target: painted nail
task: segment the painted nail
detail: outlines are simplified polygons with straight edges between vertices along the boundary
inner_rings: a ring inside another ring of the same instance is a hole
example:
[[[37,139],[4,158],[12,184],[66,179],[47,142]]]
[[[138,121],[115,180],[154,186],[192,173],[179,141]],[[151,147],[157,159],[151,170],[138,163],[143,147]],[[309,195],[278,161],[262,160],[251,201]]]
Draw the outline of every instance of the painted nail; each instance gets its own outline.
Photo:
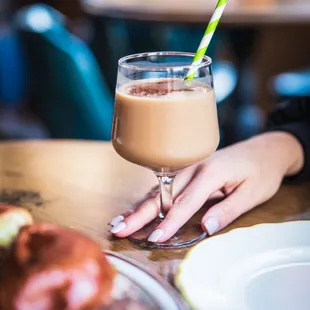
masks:
[[[124,230],[127,226],[125,222],[122,222],[118,224],[111,229],[110,232],[114,234],[118,233]]]
[[[161,238],[164,233],[164,231],[160,229],[155,230],[150,236],[149,235],[148,241],[151,242],[155,243],[156,242]]]
[[[209,217],[204,223],[204,225],[206,229],[207,230],[209,235],[212,235],[219,231],[219,222],[213,217]]]
[[[114,217],[109,223],[109,225],[114,226],[118,225],[120,223],[124,220],[124,216],[119,215],[119,216]]]

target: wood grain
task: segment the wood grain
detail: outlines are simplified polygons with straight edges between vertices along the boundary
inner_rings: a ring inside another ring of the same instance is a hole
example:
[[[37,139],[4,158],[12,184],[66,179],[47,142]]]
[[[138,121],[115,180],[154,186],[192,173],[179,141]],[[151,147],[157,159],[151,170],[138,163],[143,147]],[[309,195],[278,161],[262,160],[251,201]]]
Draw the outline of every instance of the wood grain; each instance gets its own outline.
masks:
[[[122,254],[135,259],[165,276],[167,280],[171,280],[179,260],[183,259],[189,249],[173,250],[156,250],[150,251],[136,247],[126,239],[122,240],[110,237],[108,224],[109,220],[123,211],[146,193],[157,181],[152,172],[140,167],[130,164],[118,156],[109,143],[70,141],[45,141],[39,142],[0,143],[0,202],[16,204],[28,208],[32,213],[36,221],[43,221],[55,223],[82,231],[96,240],[105,248]],[[280,222],[291,220],[310,219],[310,188],[308,183],[301,186],[283,186],[273,199],[238,219],[223,232],[229,231],[234,228],[269,222]]]

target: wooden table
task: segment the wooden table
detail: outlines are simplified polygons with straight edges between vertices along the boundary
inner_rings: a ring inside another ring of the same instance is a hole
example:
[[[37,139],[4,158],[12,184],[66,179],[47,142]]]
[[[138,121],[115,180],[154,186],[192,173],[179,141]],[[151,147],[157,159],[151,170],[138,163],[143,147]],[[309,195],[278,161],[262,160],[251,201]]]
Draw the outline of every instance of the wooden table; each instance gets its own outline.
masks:
[[[114,18],[139,20],[165,22],[198,23],[206,24],[215,7],[217,0],[198,0],[184,1],[170,0],[172,1],[158,0],[149,1],[141,0],[80,0],[85,11],[91,14]],[[310,2],[307,0],[230,0],[225,11],[225,14],[221,20],[221,24],[233,23],[234,25],[239,24],[253,25],[280,24],[310,24]]]
[[[122,254],[135,259],[149,267],[156,270],[168,279],[171,277],[177,262],[184,257],[188,249],[176,250],[156,250],[150,251],[136,247],[126,239],[122,240],[111,238],[107,224],[111,218],[119,214],[148,191],[158,181],[150,171],[131,164],[120,158],[114,151],[109,143],[62,141],[46,141],[42,142],[0,143],[0,202],[9,203],[26,207],[32,212],[36,221],[45,221],[67,226],[82,231],[95,239],[105,248]],[[267,222],[280,222],[288,220],[310,219],[310,197],[309,184],[292,187],[283,186],[277,195],[269,202],[245,215],[225,230]]]

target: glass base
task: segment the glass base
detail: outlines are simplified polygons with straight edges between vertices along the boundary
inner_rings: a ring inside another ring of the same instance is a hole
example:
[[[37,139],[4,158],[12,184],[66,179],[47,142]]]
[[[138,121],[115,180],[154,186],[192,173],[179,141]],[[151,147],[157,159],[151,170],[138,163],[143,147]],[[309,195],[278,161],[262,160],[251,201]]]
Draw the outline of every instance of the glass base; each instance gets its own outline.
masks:
[[[163,249],[175,249],[189,247],[194,245],[203,239],[208,235],[202,230],[200,221],[189,221],[182,227],[179,230],[174,236],[165,242],[161,243],[152,243],[147,240],[151,234],[164,219],[157,218],[157,219],[148,224],[138,231],[127,238],[132,242],[146,248],[153,249]]]

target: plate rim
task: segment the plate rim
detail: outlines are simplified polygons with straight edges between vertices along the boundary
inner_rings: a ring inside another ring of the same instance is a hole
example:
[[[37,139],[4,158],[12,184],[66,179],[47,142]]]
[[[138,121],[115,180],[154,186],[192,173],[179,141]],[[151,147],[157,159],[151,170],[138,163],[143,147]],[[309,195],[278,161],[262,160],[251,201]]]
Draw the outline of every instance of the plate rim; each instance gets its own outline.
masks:
[[[193,251],[197,248],[210,241],[210,239],[216,240],[219,238],[224,238],[231,234],[240,233],[241,231],[248,230],[259,229],[263,227],[269,227],[273,226],[276,227],[290,225],[294,225],[298,224],[307,225],[310,227],[310,220],[295,220],[291,221],[275,222],[265,223],[261,223],[255,224],[251,226],[247,226],[235,228],[227,232],[218,234],[214,236],[209,237],[204,240],[200,242],[189,250],[186,254],[184,258],[178,266],[177,271],[175,277],[175,283],[177,288],[181,293],[186,301],[189,305],[191,309],[198,309],[187,295],[187,291],[186,293],[183,285],[182,285],[180,280],[181,276],[181,272],[183,265],[187,262]]]
[[[216,234],[218,235],[208,237],[200,242],[196,245],[191,248],[186,254],[184,258],[179,265],[177,274],[178,274],[180,266],[182,265],[184,261],[188,259],[188,258],[195,249],[210,241],[211,239],[213,240],[217,240],[218,238],[222,238],[227,236],[228,235],[236,233],[241,231],[250,229],[251,230],[260,228],[264,226],[276,226],[289,225],[301,223],[310,225],[310,220],[296,220],[292,221],[279,222],[271,223],[273,222],[267,223],[263,223],[255,224],[250,226],[238,227],[224,233]]]
[[[174,287],[170,284],[161,276],[157,273],[153,271],[148,267],[144,265],[136,260],[122,254],[109,250],[103,250],[103,251],[107,256],[111,256],[126,262],[139,269],[155,280],[157,282],[164,288],[173,299],[176,303],[177,307],[181,310],[190,310],[190,307],[187,302],[182,295],[178,292],[178,288]]]

